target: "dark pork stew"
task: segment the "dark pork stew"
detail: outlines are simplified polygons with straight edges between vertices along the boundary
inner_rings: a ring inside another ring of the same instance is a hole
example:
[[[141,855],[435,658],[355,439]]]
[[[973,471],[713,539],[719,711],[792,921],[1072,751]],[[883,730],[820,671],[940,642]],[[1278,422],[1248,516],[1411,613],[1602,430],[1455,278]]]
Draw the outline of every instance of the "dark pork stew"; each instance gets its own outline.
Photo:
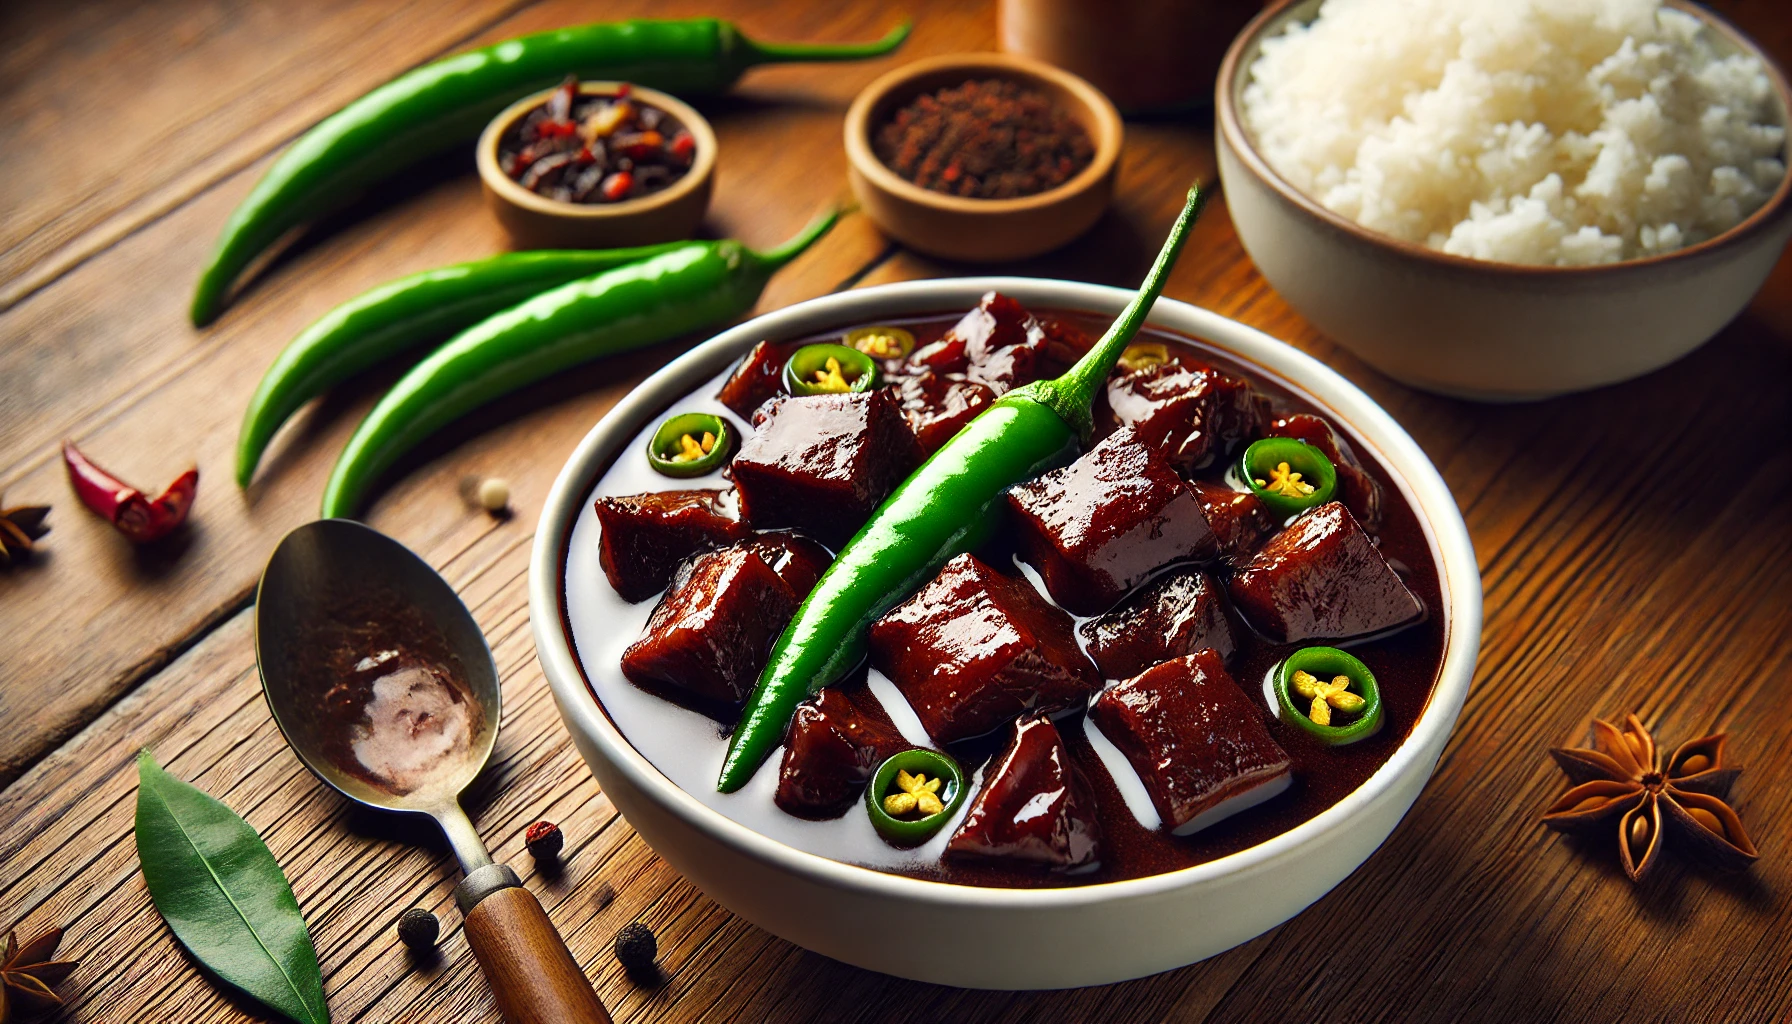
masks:
[[[1212,860],[1284,832],[1335,804],[1386,762],[1424,708],[1443,656],[1439,573],[1421,522],[1384,467],[1305,397],[1193,340],[1149,331],[1127,349],[1097,406],[1095,433],[1079,456],[1007,492],[1004,526],[991,541],[952,559],[870,626],[868,663],[800,706],[786,733],[775,783],[729,795],[863,839],[864,856],[833,855],[925,878],[972,885],[1063,886],[1144,876]],[[603,574],[624,602],[655,602],[645,627],[621,656],[620,672],[636,687],[731,728],[782,631],[838,550],[921,462],[1006,391],[1061,372],[1091,345],[1089,316],[1035,313],[994,292],[967,314],[880,324],[800,342],[760,342],[729,376],[704,415],[679,406],[647,447],[665,490],[596,499]],[[872,851],[880,842],[915,855],[895,866]]]

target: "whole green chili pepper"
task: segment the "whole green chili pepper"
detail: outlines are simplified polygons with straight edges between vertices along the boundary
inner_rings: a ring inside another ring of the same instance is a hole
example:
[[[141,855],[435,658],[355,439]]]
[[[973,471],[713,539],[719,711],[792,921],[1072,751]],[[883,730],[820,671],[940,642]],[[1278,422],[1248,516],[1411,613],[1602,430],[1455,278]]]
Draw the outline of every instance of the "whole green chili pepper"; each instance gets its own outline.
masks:
[[[320,515],[325,518],[353,516],[373,481],[408,451],[448,423],[504,395],[581,363],[656,343],[741,315],[755,303],[769,277],[831,228],[839,214],[832,209],[779,248],[760,254],[732,240],[684,243],[646,260],[616,268],[551,289],[461,332],[407,373],[366,416],[341,453],[326,486]]]
[[[270,440],[282,424],[306,402],[348,378],[421,343],[448,336],[554,286],[663,253],[686,243],[676,242],[652,246],[607,250],[518,252],[416,273],[374,288],[332,309],[288,344],[264,376],[245,413],[237,453],[238,486],[247,487]]]
[[[1204,202],[1204,193],[1195,186],[1138,293],[1097,344],[1061,377],[1012,390],[984,410],[899,486],[840,551],[779,638],[735,728],[718,783],[721,792],[733,792],[745,784],[783,737],[796,705],[809,694],[841,678],[864,658],[869,624],[923,585],[949,558],[978,546],[992,532],[998,503],[1006,490],[1070,459],[1092,431],[1092,404],[1126,345],[1144,323]]]
[[[628,81],[683,94],[725,91],[748,67],[775,62],[856,60],[889,53],[904,41],[910,29],[906,21],[880,40],[860,45],[761,44],[745,37],[730,22],[705,18],[684,20],[639,20],[593,24],[522,36],[439,60],[407,73],[357,99],[304,134],[272,166],[232,214],[197,285],[189,315],[201,327],[219,315],[229,286],[256,256],[290,229],[344,205],[365,187],[404,167],[477,138],[487,121],[520,97],[562,81],[567,76]]]

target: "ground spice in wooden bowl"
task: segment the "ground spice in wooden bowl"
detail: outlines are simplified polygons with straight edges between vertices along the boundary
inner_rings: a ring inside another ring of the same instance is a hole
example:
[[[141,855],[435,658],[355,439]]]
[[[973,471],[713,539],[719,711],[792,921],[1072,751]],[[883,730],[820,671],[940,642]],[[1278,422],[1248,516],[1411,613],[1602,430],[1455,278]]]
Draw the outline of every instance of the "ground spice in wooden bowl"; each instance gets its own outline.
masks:
[[[925,189],[966,198],[1005,199],[1041,194],[1066,183],[1092,162],[1095,145],[1082,125],[1054,105],[1050,95],[1012,81],[996,78],[977,80],[923,94],[899,109],[873,135],[874,150],[879,159],[899,176]]]

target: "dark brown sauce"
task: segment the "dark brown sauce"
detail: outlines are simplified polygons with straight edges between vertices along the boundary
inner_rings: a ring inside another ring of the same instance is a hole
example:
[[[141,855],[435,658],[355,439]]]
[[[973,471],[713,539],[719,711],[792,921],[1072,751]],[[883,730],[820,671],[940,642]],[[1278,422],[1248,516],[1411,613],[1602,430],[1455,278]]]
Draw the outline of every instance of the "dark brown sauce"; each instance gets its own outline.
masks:
[[[1350,425],[1272,374],[1190,337],[1147,327],[1138,338],[1162,342],[1191,356],[1194,362],[1247,378],[1258,392],[1270,399],[1278,416],[1303,412],[1325,416],[1383,491],[1382,521],[1372,533],[1382,552],[1426,608],[1425,618],[1386,636],[1343,645],[1373,668],[1384,704],[1384,725],[1374,737],[1343,747],[1325,747],[1295,725],[1271,718],[1268,727],[1293,760],[1294,783],[1287,792],[1184,838],[1146,829],[1138,823],[1084,733],[1081,712],[1058,721],[1074,760],[1097,795],[1103,857],[1098,869],[1068,875],[997,864],[944,861],[930,869],[902,873],[930,880],[974,886],[1020,888],[1076,886],[1148,876],[1198,865],[1252,847],[1313,818],[1365,783],[1403,743],[1426,706],[1443,660],[1446,638],[1440,576],[1422,524],[1389,469]],[[1228,609],[1240,651],[1228,662],[1233,679],[1256,701],[1264,701],[1263,680],[1272,667],[1303,644],[1275,644],[1258,635]],[[910,329],[919,348],[943,336],[963,315],[958,311],[937,316],[883,321]],[[1008,731],[948,747],[969,774],[1000,749]],[[1096,338],[1109,325],[1108,317],[1033,308],[1036,317],[1071,323]],[[978,554],[993,566],[1012,567],[1009,553],[998,542]],[[1219,463],[1195,475],[1196,479],[1219,481],[1227,467]],[[838,340],[841,329],[790,344]],[[842,685],[862,686],[863,666]],[[875,700],[860,703],[888,722]],[[561,626],[572,636],[563,609]],[[760,770],[776,771],[775,761]]]
[[[471,694],[446,636],[414,609],[379,595],[364,595],[344,603],[314,639],[317,655],[300,668],[302,692],[323,694],[302,726],[312,731],[325,758],[342,771],[384,792],[403,797],[459,778],[484,727],[484,710]]]

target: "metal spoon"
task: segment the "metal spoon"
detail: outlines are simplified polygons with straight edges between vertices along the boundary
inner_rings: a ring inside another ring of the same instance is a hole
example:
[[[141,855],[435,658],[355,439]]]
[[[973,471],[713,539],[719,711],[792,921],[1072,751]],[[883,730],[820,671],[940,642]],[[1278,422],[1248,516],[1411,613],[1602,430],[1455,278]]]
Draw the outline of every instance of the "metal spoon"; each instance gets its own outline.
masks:
[[[607,1024],[612,1020],[541,906],[510,868],[493,862],[458,798],[484,767],[495,744],[501,713],[500,689],[493,657],[475,620],[446,581],[405,546],[362,524],[347,520],[320,520],[295,529],[280,542],[263,573],[257,596],[256,645],[259,673],[272,714],[297,756],[315,775],[350,799],[376,809],[429,816],[442,828],[466,875],[454,892],[465,921],[466,936],[507,1022]],[[411,661],[436,667],[404,672]],[[399,666],[381,678],[385,665]]]

